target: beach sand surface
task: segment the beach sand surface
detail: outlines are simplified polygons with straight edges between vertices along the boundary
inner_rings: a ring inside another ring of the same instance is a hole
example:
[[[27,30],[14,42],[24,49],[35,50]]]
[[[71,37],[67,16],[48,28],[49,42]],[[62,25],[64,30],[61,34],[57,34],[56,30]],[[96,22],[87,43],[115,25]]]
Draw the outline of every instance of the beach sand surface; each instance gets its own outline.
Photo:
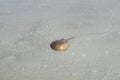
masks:
[[[120,23],[120,0],[0,0],[0,80],[120,80]],[[71,37],[76,37],[69,41],[69,48],[65,51],[55,51],[50,48],[50,43],[55,40],[58,40],[64,38],[66,39]]]

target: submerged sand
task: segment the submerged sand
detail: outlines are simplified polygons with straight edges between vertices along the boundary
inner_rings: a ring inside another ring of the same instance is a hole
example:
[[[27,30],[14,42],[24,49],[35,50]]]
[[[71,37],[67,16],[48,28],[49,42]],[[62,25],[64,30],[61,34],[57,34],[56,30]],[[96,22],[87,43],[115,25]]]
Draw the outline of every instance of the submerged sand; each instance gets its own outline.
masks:
[[[120,22],[120,14],[119,16],[120,11],[119,6],[120,8],[120,1],[116,0],[0,0],[0,80],[58,80],[120,80]],[[53,51],[50,47],[50,43],[55,40],[63,38],[69,38],[72,37],[77,37],[69,41],[70,47],[65,51]]]

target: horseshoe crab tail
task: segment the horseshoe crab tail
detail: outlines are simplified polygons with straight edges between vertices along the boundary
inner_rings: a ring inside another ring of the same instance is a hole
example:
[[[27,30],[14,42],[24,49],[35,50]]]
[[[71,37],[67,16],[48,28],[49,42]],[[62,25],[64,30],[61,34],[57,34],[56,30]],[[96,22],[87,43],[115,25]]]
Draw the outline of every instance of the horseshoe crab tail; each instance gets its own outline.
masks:
[[[72,38],[68,38],[67,40],[70,40],[76,37],[70,37]]]

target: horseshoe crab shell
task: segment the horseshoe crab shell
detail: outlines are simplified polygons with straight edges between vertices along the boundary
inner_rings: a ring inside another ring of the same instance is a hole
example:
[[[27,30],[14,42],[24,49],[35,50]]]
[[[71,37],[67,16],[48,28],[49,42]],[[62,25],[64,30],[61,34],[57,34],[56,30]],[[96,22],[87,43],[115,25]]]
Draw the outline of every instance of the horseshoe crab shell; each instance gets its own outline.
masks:
[[[50,46],[53,50],[58,51],[64,51],[68,49],[69,45],[68,40],[72,39],[73,38],[75,38],[73,37],[68,39],[62,39],[51,42]]]

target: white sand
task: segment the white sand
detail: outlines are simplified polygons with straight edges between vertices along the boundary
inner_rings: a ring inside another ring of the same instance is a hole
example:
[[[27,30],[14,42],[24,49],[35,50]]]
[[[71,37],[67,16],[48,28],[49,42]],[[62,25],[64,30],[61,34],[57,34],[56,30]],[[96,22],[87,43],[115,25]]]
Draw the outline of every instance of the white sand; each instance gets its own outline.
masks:
[[[0,80],[120,80],[120,23],[120,0],[0,0]],[[70,41],[70,46],[68,50],[63,52],[57,52],[50,49],[49,44],[53,41],[57,39],[74,37],[75,36],[76,38]]]

